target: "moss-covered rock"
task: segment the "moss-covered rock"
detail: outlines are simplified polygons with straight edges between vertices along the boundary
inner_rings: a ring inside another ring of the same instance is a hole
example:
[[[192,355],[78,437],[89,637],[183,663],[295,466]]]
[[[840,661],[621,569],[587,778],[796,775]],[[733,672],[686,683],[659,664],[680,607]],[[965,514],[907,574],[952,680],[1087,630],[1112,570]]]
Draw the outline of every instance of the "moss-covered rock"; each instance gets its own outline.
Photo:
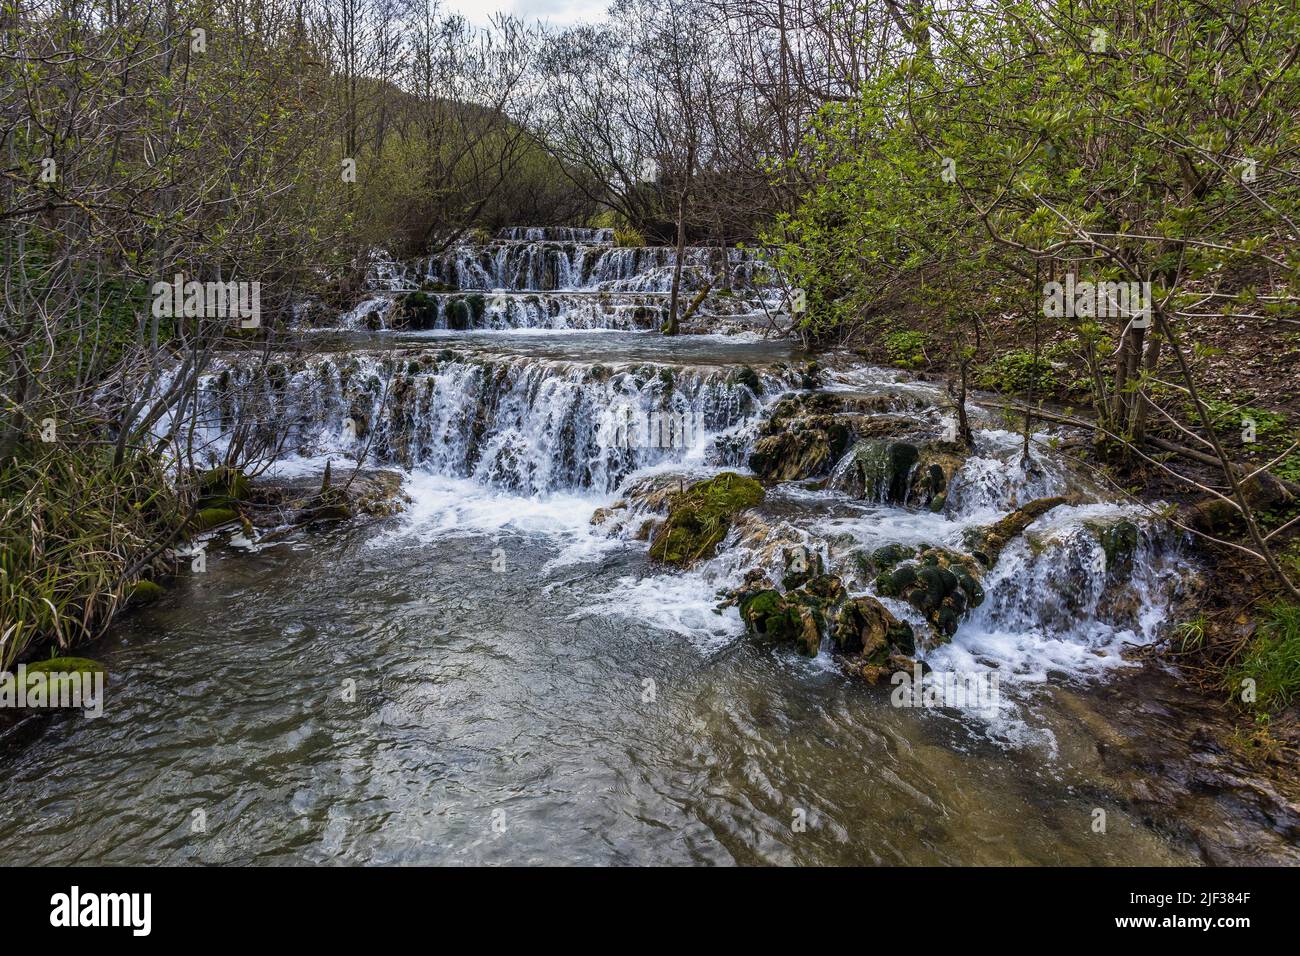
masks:
[[[239,520],[239,512],[233,508],[225,507],[209,507],[199,509],[195,514],[190,523],[190,531],[195,532],[202,532],[229,523]]]
[[[398,313],[402,325],[408,328],[417,330],[437,328],[439,316],[439,302],[437,298],[423,291],[416,291],[408,294],[401,302]]]
[[[883,596],[903,599],[925,617],[940,640],[945,640],[955,633],[963,615],[983,602],[985,595],[978,578],[980,567],[974,559],[940,548],[929,548],[920,553],[917,561],[900,565],[880,575],[876,582],[877,592]]]
[[[699,482],[671,496],[666,520],[656,531],[651,541],[650,556],[655,560],[686,566],[710,555],[726,535],[736,514],[761,502],[764,495],[763,487],[755,480],[728,471],[707,480]]]
[[[130,601],[134,604],[147,604],[158,600],[166,594],[166,588],[152,581],[141,579],[133,584],[130,593]]]
[[[915,653],[914,635],[910,625],[897,619],[881,602],[872,597],[863,595],[847,601],[839,610],[832,636],[839,651],[845,654],[859,655],[865,663],[884,666],[890,656],[899,654],[909,656]]]
[[[793,643],[797,651],[806,656],[816,656],[820,647],[824,619],[817,601],[800,601],[797,592],[782,596],[776,589],[763,589],[742,599],[739,606],[741,616],[749,632],[779,643]]]
[[[78,657],[53,657],[24,664],[25,692],[30,704],[32,693],[41,693],[42,704],[48,705],[54,702],[72,700],[72,686],[64,687],[85,679],[78,675],[86,675],[93,679],[97,673],[107,684],[107,671],[101,664],[90,659]],[[84,698],[74,701],[79,706],[85,706]],[[35,690],[43,685],[43,692]],[[79,690],[87,689],[82,685]]]

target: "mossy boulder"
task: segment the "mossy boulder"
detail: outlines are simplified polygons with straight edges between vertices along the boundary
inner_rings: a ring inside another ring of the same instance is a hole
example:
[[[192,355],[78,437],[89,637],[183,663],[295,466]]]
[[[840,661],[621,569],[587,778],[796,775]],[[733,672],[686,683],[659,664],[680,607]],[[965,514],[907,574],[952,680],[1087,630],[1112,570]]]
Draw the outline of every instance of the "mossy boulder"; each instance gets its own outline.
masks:
[[[439,303],[437,298],[423,291],[416,291],[408,294],[402,301],[399,308],[399,315],[403,326],[416,330],[431,329],[437,327],[439,316]]]
[[[132,585],[130,593],[130,601],[134,604],[147,604],[158,600],[166,594],[166,588],[152,581],[142,579],[137,581]]]
[[[1008,543],[1022,533],[1035,520],[1056,507],[1068,502],[1069,498],[1057,496],[1036,499],[1012,512],[992,525],[967,529],[964,533],[964,541],[971,554],[986,567],[992,567]]]
[[[72,688],[73,682],[84,680],[80,675],[87,675],[92,680],[97,673],[107,684],[107,671],[101,664],[90,659],[78,657],[53,657],[24,664],[25,686],[29,701],[34,689],[44,683],[43,700],[47,702],[71,700]],[[78,700],[78,706],[84,706],[84,700]]]
[[[798,651],[805,656],[816,656],[820,647],[824,618],[818,605],[814,602],[799,601],[794,595],[781,595],[776,589],[764,589],[745,598],[740,603],[740,614],[750,632],[780,643],[793,643]]]
[[[236,509],[228,507],[208,507],[199,509],[192,518],[189,527],[192,532],[202,532],[229,523],[239,521],[239,513]]]
[[[931,548],[921,552],[917,561],[900,565],[880,575],[876,582],[877,592],[883,596],[899,598],[906,601],[930,623],[937,637],[945,641],[955,633],[963,615],[983,602],[985,594],[978,577],[980,567],[973,559],[939,548]]]
[[[764,496],[763,487],[753,479],[729,472],[724,472],[710,479],[699,482],[671,496],[666,519],[653,536],[650,549],[651,559],[687,567],[700,559],[710,556],[726,535],[736,514],[761,502]]]
[[[865,595],[848,600],[839,610],[832,636],[838,649],[841,653],[861,656],[863,662],[883,667],[892,655],[910,656],[915,653],[915,641],[911,625],[897,619],[878,599]]]

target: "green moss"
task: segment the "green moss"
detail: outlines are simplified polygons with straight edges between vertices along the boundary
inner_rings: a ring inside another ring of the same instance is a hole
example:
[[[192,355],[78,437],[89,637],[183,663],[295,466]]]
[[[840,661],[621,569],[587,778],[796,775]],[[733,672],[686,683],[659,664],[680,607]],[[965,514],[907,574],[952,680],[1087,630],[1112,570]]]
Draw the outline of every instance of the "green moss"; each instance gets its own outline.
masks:
[[[209,507],[199,509],[192,520],[190,525],[191,531],[204,531],[237,520],[239,516],[237,510],[227,507]]]
[[[403,301],[401,307],[406,326],[417,329],[431,328],[436,324],[438,313],[438,302],[433,296],[421,291],[416,291],[408,294]]]
[[[735,514],[762,501],[764,494],[762,487],[756,480],[725,472],[673,495],[667,519],[660,527],[651,542],[650,555],[653,559],[669,563],[688,565],[711,554],[726,535]]]
[[[166,594],[166,589],[160,585],[152,581],[142,579],[136,582],[132,587],[130,596],[133,603],[140,604],[152,603]]]
[[[211,469],[199,474],[197,482],[201,506],[212,505],[244,500],[248,497],[251,486],[251,480],[237,469],[222,466]]]
[[[25,674],[27,687],[30,693],[32,680],[36,674],[45,674],[47,683],[46,700],[55,700],[64,697],[62,685],[69,684],[78,679],[70,675],[79,674],[93,675],[102,673],[106,681],[107,673],[104,667],[96,661],[79,657],[54,657],[25,664]],[[68,675],[56,679],[53,675]]]

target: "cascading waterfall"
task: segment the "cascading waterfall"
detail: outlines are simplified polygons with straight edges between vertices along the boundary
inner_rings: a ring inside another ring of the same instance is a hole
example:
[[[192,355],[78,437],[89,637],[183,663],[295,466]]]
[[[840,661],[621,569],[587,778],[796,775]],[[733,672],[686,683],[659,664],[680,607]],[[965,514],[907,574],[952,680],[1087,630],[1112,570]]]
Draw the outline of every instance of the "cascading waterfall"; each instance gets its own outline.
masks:
[[[652,330],[665,321],[677,252],[672,247],[615,247],[611,230],[558,227],[508,227],[488,241],[459,240],[434,256],[403,263],[377,251],[366,281],[371,295],[330,327],[376,331],[387,329],[510,329],[515,328]],[[682,266],[683,294],[689,298],[711,283],[706,312],[711,316],[758,319],[779,304],[761,260],[750,250],[687,246]]]
[[[667,462],[706,461],[719,436],[753,419],[762,404],[746,384],[734,380],[725,370],[642,365],[618,368],[505,356],[467,355],[444,349],[437,353],[320,355],[291,364],[273,363],[264,372],[235,364],[214,372],[204,383],[198,432],[202,445],[218,452],[227,422],[243,417],[265,422],[268,443],[274,429],[285,428],[284,449],[307,459],[335,455],[469,479],[526,495],[565,490],[613,491],[632,471]],[[767,388],[784,387],[780,376],[765,374]]]
[[[504,342],[526,330],[649,330],[661,323],[673,249],[615,247],[606,230],[510,227],[488,242],[462,242],[424,263],[402,264],[380,257],[370,278],[374,292],[338,320],[338,327],[371,330],[448,330],[434,345],[324,353],[275,361],[262,370],[232,360],[209,375],[197,417],[204,446],[220,450],[226,422],[243,415],[282,432],[284,451],[311,468],[331,457],[397,467],[520,496],[585,495],[594,510],[647,476],[745,467],[765,412],[781,395],[809,384],[793,363],[751,367],[734,364],[636,363],[574,352],[558,359],[492,349],[492,335]],[[1113,504],[1061,458],[1039,452],[1025,460],[1020,439],[976,406],[977,449],[953,472],[944,500],[932,509],[913,499],[916,459],[895,460],[895,438],[864,438],[849,448],[821,483],[781,484],[769,490],[763,525],[735,530],[717,556],[688,573],[657,576],[674,601],[698,604],[695,622],[712,634],[720,624],[703,613],[717,592],[759,565],[779,580],[783,549],[794,544],[812,549],[857,593],[876,593],[875,579],[860,572],[861,556],[887,544],[963,549],[963,534],[1033,499],[1064,495],[1076,500],[1031,525],[984,576],[985,602],[966,616],[953,643],[921,649],[921,657],[1030,675],[1048,668],[1082,674],[1115,664],[1122,644],[1152,640],[1176,589],[1177,542],[1157,523]],[[868,396],[869,416],[929,435],[955,427],[938,387],[842,360],[823,377],[831,394]],[[730,249],[726,266],[741,295],[722,297],[710,305],[715,316],[760,307],[753,281],[761,264],[749,253]],[[616,600],[609,610],[654,620],[669,598],[646,579],[635,583],[642,600]],[[644,536],[645,519],[634,506],[600,532],[630,541]],[[718,249],[688,249],[688,285],[720,265]],[[1134,539],[1117,568],[1106,561],[1106,543],[1119,525]],[[924,629],[924,619],[903,601],[880,594],[892,612]],[[453,337],[457,330],[480,331],[489,338],[467,349]],[[733,635],[740,623],[731,616],[722,625]],[[667,627],[682,630],[680,607]]]

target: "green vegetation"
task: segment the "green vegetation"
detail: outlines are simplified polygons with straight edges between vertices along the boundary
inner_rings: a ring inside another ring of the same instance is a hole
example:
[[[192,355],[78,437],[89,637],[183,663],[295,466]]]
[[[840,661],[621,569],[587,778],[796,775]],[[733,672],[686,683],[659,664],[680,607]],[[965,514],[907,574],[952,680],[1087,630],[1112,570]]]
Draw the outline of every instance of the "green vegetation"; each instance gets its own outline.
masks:
[[[1228,685],[1235,700],[1241,700],[1245,681],[1254,681],[1255,700],[1246,702],[1249,708],[1261,714],[1276,713],[1300,697],[1300,605],[1278,602],[1265,607],[1257,630],[1242,656],[1228,671]]]
[[[155,461],[135,453],[117,466],[112,461],[112,447],[66,441],[25,447],[0,472],[0,669],[9,669],[28,647],[49,639],[62,650],[98,636],[129,593],[134,580],[150,568],[139,563],[161,541],[180,533],[181,508]]]
[[[1031,350],[1012,350],[999,356],[991,362],[977,369],[975,379],[979,387],[1008,393],[1045,395],[1053,392],[1058,384],[1058,377],[1052,365],[1041,356],[1036,357]]]
[[[887,353],[894,364],[904,368],[919,368],[925,363],[925,349],[928,336],[923,332],[911,330],[891,333],[885,336],[884,342]]]

